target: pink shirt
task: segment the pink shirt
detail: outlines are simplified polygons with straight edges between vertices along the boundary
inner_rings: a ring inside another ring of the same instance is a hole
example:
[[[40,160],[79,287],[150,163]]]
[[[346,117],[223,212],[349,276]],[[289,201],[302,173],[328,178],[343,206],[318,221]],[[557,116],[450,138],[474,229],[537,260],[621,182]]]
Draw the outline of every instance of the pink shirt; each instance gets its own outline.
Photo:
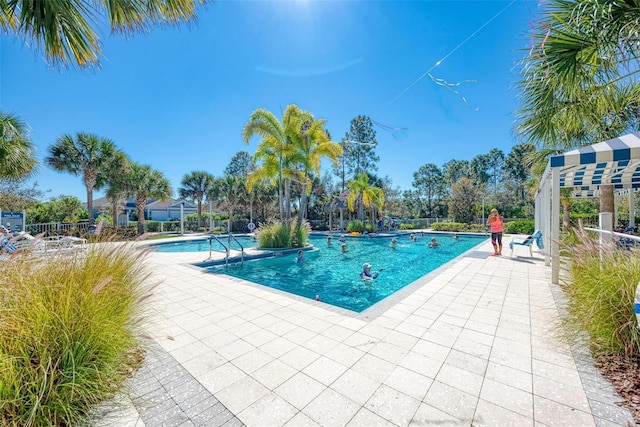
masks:
[[[494,233],[503,232],[503,222],[501,217],[497,216],[490,224],[491,228],[491,232]]]

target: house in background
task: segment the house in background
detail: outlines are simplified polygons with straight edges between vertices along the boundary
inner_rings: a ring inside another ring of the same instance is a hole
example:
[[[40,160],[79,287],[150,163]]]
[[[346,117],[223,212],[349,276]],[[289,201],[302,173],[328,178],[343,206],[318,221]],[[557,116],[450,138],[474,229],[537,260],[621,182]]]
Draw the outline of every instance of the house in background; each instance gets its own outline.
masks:
[[[181,208],[185,216],[188,214],[197,213],[197,206],[187,201],[181,200],[168,199],[167,201],[157,200],[148,204],[145,210],[147,219],[158,221],[171,221],[180,220],[181,214]],[[180,205],[184,205],[183,209]]]
[[[180,220],[181,210],[181,205],[184,204],[183,211],[185,216],[189,214],[197,213],[197,206],[190,202],[183,200],[169,199],[165,201],[159,200],[149,199],[145,211],[145,218],[149,220],[164,221]],[[132,212],[137,212],[135,200],[133,198],[126,200],[123,199],[119,204],[117,225],[126,225],[131,216]],[[97,218],[102,213],[110,215],[112,211],[112,201],[104,196],[93,201],[93,218]]]

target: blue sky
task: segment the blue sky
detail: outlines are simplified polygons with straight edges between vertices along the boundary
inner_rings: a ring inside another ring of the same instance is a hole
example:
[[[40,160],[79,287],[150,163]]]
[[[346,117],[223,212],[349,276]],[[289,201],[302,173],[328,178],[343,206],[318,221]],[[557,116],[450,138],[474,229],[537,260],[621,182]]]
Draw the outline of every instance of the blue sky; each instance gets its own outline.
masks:
[[[426,162],[441,166],[450,159],[467,160],[497,147],[507,154],[516,142],[513,135],[514,111],[519,107],[515,82],[519,79],[517,64],[529,46],[528,25],[540,13],[536,1],[218,1],[200,9],[198,22],[178,28],[159,27],[129,38],[104,34],[100,70],[56,69],[46,65],[43,55],[11,36],[1,35],[0,110],[18,115],[29,124],[39,159],[47,155],[47,149],[60,135],[88,132],[111,139],[134,161],[161,171],[177,189],[184,174],[201,169],[220,177],[234,153],[243,150],[253,154],[259,141],[255,138],[246,146],[241,139],[241,131],[253,110],[264,107],[278,116],[292,102],[325,120],[334,141],[341,141],[356,115],[369,115],[376,123],[379,176],[389,176],[395,186],[410,189],[414,172]],[[53,171],[41,165],[35,179],[48,198],[64,194],[86,199],[82,178]],[[456,85],[457,95],[426,76],[416,82],[430,68],[432,77]],[[394,133],[387,128],[405,128]]]

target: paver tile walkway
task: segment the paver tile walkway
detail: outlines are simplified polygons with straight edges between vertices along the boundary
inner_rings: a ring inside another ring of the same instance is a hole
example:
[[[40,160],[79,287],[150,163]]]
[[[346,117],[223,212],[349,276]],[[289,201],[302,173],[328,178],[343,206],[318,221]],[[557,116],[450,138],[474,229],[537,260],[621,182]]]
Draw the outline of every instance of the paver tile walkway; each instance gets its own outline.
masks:
[[[147,259],[153,278],[160,283],[153,293],[149,348],[145,364],[131,381],[130,404],[97,424],[104,426],[354,426],[468,426],[626,426],[633,419],[628,411],[616,405],[620,399],[599,373],[585,349],[572,349],[554,339],[553,331],[564,296],[558,286],[550,284],[550,272],[542,257],[492,257],[488,241],[362,313],[358,314],[193,267],[202,255],[153,253]]]

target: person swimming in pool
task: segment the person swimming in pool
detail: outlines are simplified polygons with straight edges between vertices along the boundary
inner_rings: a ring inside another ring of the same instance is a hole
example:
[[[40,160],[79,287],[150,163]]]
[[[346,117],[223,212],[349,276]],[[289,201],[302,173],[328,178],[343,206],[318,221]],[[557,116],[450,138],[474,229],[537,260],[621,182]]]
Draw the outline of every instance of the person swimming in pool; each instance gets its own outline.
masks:
[[[342,243],[341,246],[341,251],[343,255],[345,253],[349,251],[348,250],[346,243]]]
[[[436,241],[436,239],[437,238],[433,237],[428,245],[430,247],[436,247],[440,246],[440,243]]]
[[[345,236],[343,233],[338,240],[341,242],[345,242],[346,240]]]
[[[362,267],[362,271],[360,275],[361,280],[363,280],[367,281],[372,280],[378,277],[379,273],[377,272],[372,273],[371,270],[371,265],[368,263],[364,263]]]
[[[329,235],[327,237],[327,244],[328,246],[332,245],[332,237],[333,236]]]
[[[306,260],[304,254],[304,253],[301,249],[300,251],[299,249],[298,254],[295,260],[296,263],[304,263]]]
[[[390,247],[395,248],[397,247],[397,238],[395,237],[393,237],[390,243]]]

